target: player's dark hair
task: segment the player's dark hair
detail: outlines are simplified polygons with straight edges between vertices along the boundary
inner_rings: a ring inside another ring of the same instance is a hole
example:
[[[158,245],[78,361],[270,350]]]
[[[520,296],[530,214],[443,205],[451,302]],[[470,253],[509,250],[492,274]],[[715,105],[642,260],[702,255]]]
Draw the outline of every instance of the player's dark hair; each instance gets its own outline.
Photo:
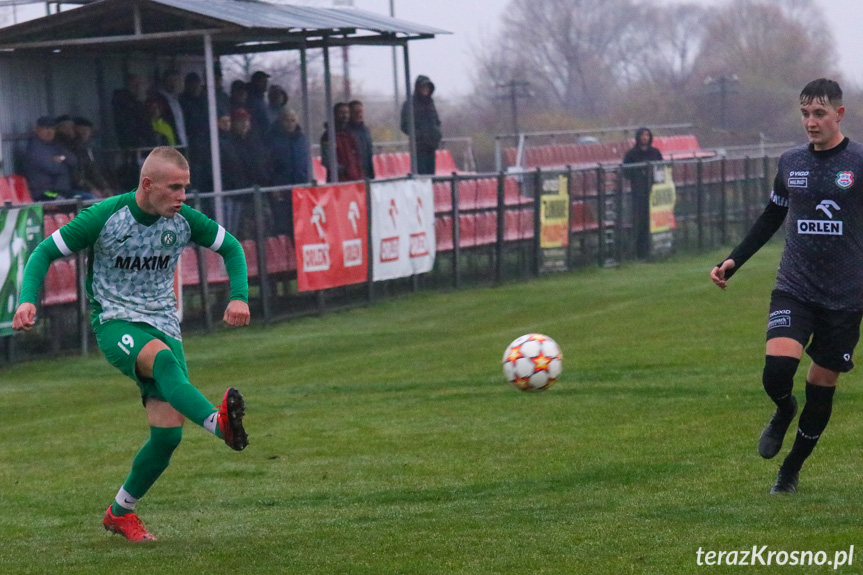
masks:
[[[836,108],[842,106],[842,102],[843,92],[837,82],[826,78],[821,78],[810,82],[805,86],[800,95],[800,104],[805,106],[811,104],[814,100],[823,103],[828,103]]]

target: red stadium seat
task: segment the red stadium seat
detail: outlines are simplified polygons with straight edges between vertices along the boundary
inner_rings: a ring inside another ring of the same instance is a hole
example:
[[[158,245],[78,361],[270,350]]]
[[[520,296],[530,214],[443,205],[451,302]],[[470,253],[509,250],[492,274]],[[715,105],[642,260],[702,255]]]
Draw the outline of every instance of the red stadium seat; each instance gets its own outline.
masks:
[[[399,171],[396,159],[394,153],[386,153],[382,155],[382,158],[384,165],[386,177],[397,177]]]
[[[4,177],[0,177],[0,205],[4,204],[7,202],[13,203],[17,203],[17,199],[14,192],[13,188],[8,179]]]
[[[538,148],[525,148],[523,151],[523,166],[526,168],[534,168],[540,166],[541,164],[540,152],[539,152]]]
[[[228,282],[229,278],[225,267],[223,258],[217,253],[208,249],[204,249],[205,259],[207,270],[207,279],[208,283],[215,284]]]
[[[517,148],[506,148],[504,151],[504,162],[506,166],[515,166],[517,155]]]
[[[533,209],[528,208],[524,208],[517,211],[518,219],[518,226],[520,238],[525,239],[534,237],[534,214]]]
[[[297,271],[297,262],[295,245],[293,239],[286,235],[279,235],[278,237],[283,246],[288,262],[288,267],[289,271]]]
[[[516,210],[509,210],[505,212],[504,227],[504,236],[505,240],[510,241],[527,239],[533,237],[533,214],[532,210],[526,209],[520,209]]]
[[[465,210],[473,209],[478,207],[477,198],[477,180],[473,179],[457,179],[458,202],[459,208]]]
[[[505,241],[511,241],[519,239],[518,218],[517,212],[513,210],[507,210],[504,214],[504,237]]]
[[[477,207],[486,208],[497,207],[497,178],[491,178],[483,178],[476,180],[477,188]]]
[[[323,165],[320,157],[315,157],[312,159],[313,167],[313,176],[315,180],[319,183],[326,182],[326,171]]]
[[[449,150],[436,150],[436,175],[448,175],[458,172],[453,156]]]
[[[48,272],[45,277],[43,298],[42,302],[44,306],[52,306],[73,303],[77,301],[77,282],[75,260],[62,258],[54,261],[49,268]]]
[[[435,213],[448,212],[452,211],[452,195],[450,182],[447,181],[433,182],[433,188],[435,207]]]
[[[487,211],[476,214],[477,236],[476,245],[487,245],[496,243],[497,237],[497,215],[496,211]]]
[[[52,214],[46,212],[43,217],[43,221],[44,237],[48,237],[55,231],[59,228],[58,227]]]
[[[265,244],[266,264],[268,274],[282,274],[289,271],[289,265],[288,258],[283,242],[277,237],[268,237]]]
[[[453,219],[449,216],[443,216],[435,219],[436,249],[439,252],[452,250],[454,246],[453,233]]]
[[[578,144],[567,144],[562,146],[561,147],[561,163],[565,166],[571,166],[578,163]]]
[[[9,183],[12,188],[14,196],[16,199],[14,203],[21,204],[29,204],[33,202],[25,176],[14,174],[7,177],[8,178]]]
[[[394,153],[395,158],[396,174],[398,176],[405,176],[411,173],[411,161],[409,152],[400,152],[395,154]]]
[[[385,164],[380,154],[374,154],[372,160],[376,178],[384,178],[388,177]]]
[[[521,195],[519,182],[517,178],[513,177],[506,177],[504,183],[504,189],[505,205],[515,205],[532,202],[531,198],[526,197]]]
[[[472,247],[477,245],[477,226],[476,215],[472,213],[468,214],[459,214],[459,245],[463,248]]]
[[[257,245],[255,241],[251,239],[246,239],[241,242],[246,259],[247,265],[247,273],[249,278],[254,278],[259,276],[258,260]]]
[[[70,221],[70,215],[62,212],[56,212],[54,213],[45,213],[43,217],[45,237],[47,237],[55,231]]]
[[[200,282],[197,253],[196,249],[192,248],[187,248],[182,253],[179,264],[181,280],[183,286],[197,286]]]
[[[581,232],[598,229],[599,225],[595,215],[591,204],[581,201],[576,201],[571,204],[570,225],[571,232]]]

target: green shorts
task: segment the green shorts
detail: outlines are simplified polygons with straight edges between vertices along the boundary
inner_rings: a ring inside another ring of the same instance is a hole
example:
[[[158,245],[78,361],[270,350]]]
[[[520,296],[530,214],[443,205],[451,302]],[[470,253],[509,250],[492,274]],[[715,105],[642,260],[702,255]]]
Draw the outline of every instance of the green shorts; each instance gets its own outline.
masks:
[[[153,379],[140,377],[135,366],[138,354],[144,346],[155,338],[166,344],[180,364],[187,378],[188,374],[182,342],[168,336],[149,324],[115,320],[102,324],[95,325],[94,329],[98,345],[108,361],[112,365],[136,383],[140,389],[142,400],[146,405],[147,398],[152,398],[165,401]]]

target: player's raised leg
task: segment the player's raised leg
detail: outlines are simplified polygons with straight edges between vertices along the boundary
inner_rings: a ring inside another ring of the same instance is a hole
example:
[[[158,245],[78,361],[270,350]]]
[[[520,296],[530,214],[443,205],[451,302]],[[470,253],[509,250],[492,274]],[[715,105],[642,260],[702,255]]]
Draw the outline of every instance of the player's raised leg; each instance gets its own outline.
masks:
[[[218,409],[203,396],[189,381],[185,370],[173,351],[162,341],[155,339],[146,344],[139,354],[136,363],[136,370],[141,377],[153,379],[164,400],[191,421],[203,427],[218,437],[222,438],[229,447],[238,451],[244,449],[248,443],[247,435],[243,427],[244,405],[243,398],[235,388],[229,388],[225,393],[222,403]]]

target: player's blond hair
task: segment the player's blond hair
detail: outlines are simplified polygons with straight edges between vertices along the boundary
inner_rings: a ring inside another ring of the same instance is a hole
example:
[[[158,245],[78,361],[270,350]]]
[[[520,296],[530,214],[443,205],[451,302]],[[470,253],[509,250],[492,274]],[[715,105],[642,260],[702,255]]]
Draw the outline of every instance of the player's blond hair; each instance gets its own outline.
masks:
[[[190,168],[187,160],[180,152],[171,147],[166,146],[162,146],[153,149],[142,164],[140,177],[143,182],[144,177],[153,179],[156,173],[160,172],[161,166],[167,163],[188,171]]]

